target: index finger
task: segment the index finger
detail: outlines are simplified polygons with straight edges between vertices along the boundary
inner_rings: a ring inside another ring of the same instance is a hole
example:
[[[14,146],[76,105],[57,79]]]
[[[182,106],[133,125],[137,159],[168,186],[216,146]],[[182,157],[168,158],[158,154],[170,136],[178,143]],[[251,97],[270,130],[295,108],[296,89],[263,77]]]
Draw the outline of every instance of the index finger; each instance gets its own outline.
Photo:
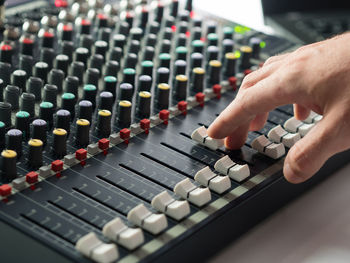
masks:
[[[289,87],[283,85],[280,77],[276,74],[273,74],[268,77],[261,80],[251,87],[244,89],[240,89],[235,99],[231,103],[217,118],[210,126],[208,129],[208,134],[210,137],[219,139],[224,138],[231,134],[238,127],[245,125],[253,120],[257,114],[268,112],[281,105],[289,104],[294,102],[294,95],[295,91]]]

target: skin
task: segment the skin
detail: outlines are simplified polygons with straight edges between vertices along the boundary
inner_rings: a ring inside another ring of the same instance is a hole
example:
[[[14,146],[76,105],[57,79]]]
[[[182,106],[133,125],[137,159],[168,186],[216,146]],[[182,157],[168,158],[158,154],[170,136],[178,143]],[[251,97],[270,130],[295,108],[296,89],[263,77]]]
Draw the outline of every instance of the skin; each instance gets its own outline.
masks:
[[[291,148],[286,157],[284,165],[284,176],[290,183],[301,183],[313,176],[332,155],[350,148],[350,32],[327,40],[302,47],[293,52],[269,58],[261,68],[246,76],[236,97],[208,128],[208,136],[218,139],[225,138],[225,146],[230,149],[238,149],[244,144],[249,130],[260,130],[264,125],[267,119],[268,113],[278,106],[288,104],[294,104],[294,114],[297,119],[304,120],[309,114],[311,110],[319,114],[323,115],[323,119],[304,137]]]

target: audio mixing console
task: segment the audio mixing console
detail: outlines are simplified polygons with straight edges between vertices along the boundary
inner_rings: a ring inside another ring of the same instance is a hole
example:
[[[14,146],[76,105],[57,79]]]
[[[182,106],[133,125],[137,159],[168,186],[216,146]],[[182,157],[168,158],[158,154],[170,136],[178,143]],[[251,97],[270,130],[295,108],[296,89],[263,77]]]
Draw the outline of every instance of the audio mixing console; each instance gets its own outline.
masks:
[[[207,137],[206,128],[234,98],[244,76],[257,68],[268,56],[297,48],[294,44],[281,38],[264,34],[193,8],[192,1],[75,1],[57,0],[53,1],[9,1],[3,18],[0,51],[0,147],[1,151],[0,204],[0,262],[7,262],[156,262],[184,262],[204,260],[303,191],[349,160],[349,153],[343,153],[331,159],[314,178],[302,185],[294,186],[285,181],[282,174],[283,158],[290,147],[310,130],[323,117],[313,113],[303,122],[294,119],[292,105],[282,106],[270,113],[268,122],[262,130],[249,133],[247,142],[240,150],[230,151],[224,148],[223,141]]]

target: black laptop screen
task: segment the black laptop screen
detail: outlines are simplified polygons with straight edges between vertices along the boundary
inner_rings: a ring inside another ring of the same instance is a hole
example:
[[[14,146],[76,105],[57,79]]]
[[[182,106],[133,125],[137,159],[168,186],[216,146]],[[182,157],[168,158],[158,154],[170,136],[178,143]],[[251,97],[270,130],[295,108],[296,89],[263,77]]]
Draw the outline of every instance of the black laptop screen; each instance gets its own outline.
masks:
[[[308,12],[324,10],[324,11],[342,9],[346,8],[350,10],[350,0],[262,0],[263,11],[265,15],[278,14],[290,12],[308,11]]]

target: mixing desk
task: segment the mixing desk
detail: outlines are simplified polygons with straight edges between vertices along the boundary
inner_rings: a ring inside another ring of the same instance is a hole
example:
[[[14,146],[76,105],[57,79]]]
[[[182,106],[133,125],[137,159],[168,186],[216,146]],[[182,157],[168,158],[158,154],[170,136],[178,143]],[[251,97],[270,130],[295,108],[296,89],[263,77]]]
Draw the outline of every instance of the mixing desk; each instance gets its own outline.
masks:
[[[223,141],[207,137],[206,128],[234,98],[244,76],[257,69],[268,56],[297,48],[294,44],[281,38],[264,34],[193,8],[192,1],[76,1],[57,0],[53,1],[8,1],[3,19],[0,52],[0,146],[1,151],[0,204],[0,262],[21,262],[25,260],[40,262],[184,262],[204,260],[287,202],[349,160],[349,152],[343,153],[331,159],[313,179],[302,185],[294,186],[283,180],[282,169],[284,157],[289,148],[321,120],[322,116],[313,113],[303,122],[294,119],[292,105],[281,106],[270,113],[268,121],[262,130],[250,133],[245,144],[240,150],[230,151],[224,148]]]

